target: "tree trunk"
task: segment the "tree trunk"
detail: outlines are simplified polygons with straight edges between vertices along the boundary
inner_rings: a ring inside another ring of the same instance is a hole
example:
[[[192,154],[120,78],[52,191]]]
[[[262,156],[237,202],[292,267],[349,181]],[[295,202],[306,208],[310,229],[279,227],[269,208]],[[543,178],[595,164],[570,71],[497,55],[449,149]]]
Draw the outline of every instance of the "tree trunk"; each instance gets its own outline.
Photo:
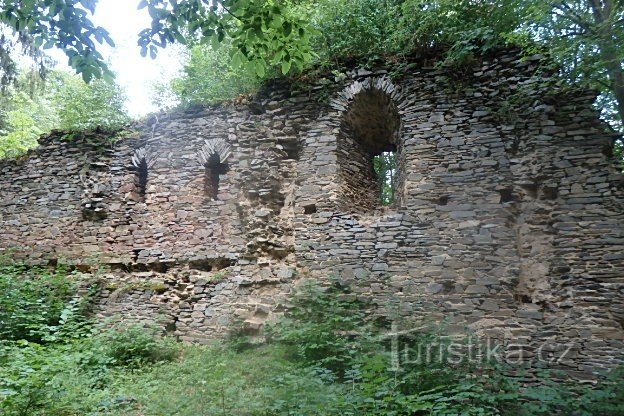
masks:
[[[624,72],[620,63],[618,62],[616,54],[608,48],[600,46],[602,58],[605,60],[605,64],[608,72],[609,79],[612,85],[613,92],[617,105],[617,110],[621,120],[624,124]]]

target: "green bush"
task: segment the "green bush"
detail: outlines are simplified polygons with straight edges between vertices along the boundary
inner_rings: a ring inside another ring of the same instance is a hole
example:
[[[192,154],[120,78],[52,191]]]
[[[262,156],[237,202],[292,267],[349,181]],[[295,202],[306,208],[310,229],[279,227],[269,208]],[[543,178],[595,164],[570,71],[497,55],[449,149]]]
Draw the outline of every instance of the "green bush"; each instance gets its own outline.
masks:
[[[121,128],[130,121],[124,108],[125,102],[125,96],[120,87],[114,83],[101,79],[94,80],[88,84],[78,77],[67,73],[58,71],[53,73],[48,82],[51,88],[54,105],[58,112],[59,122],[59,128],[67,130],[81,131],[99,128],[113,131]]]
[[[124,328],[119,326],[104,333],[81,338],[61,339],[45,345],[23,341],[0,344],[0,408],[8,415],[83,415],[102,410],[124,409],[131,401],[119,388],[128,370],[133,371],[174,359],[180,349],[170,342],[153,337],[153,332],[136,327]]]
[[[6,265],[0,265],[0,340],[42,342],[59,330],[60,326],[69,322],[81,306],[81,301],[76,295],[78,275],[71,275],[62,267],[54,269],[40,268],[31,268],[21,265]]]
[[[313,372],[329,386],[340,386],[341,393],[333,399],[333,408],[329,408],[327,403],[316,409],[325,409],[330,414],[374,415],[378,414],[413,415],[420,411],[439,411],[441,415],[456,412],[467,415],[496,414],[498,407],[506,406],[510,399],[505,394],[507,385],[499,382],[493,383],[487,377],[475,378],[472,374],[477,370],[466,361],[450,364],[444,359],[430,361],[418,360],[401,363],[400,367],[394,367],[389,338],[385,334],[391,329],[375,321],[368,314],[372,306],[359,301],[356,296],[345,287],[335,283],[328,287],[320,287],[314,284],[306,284],[293,298],[288,315],[267,330],[272,342],[285,348],[294,364],[307,373]],[[417,350],[420,346],[433,345],[443,345],[448,342],[441,333],[419,330],[401,340]],[[278,404],[274,404],[275,414],[300,414],[290,412],[294,400],[283,400],[281,411]],[[496,373],[492,370],[481,369],[483,374]],[[466,410],[467,399],[473,404]]]
[[[111,357],[113,364],[132,367],[138,367],[155,363],[169,361],[173,361],[176,357],[178,350],[172,341],[158,338],[154,329],[147,328],[137,325],[123,326],[125,325],[118,325],[101,334],[96,340],[102,347],[103,352],[106,356]]]
[[[315,41],[315,50],[323,60],[331,61],[351,57],[364,57],[372,58],[391,53],[396,52],[391,42],[396,23],[400,15],[400,7],[396,1],[390,0],[361,0],[347,1],[319,0],[311,11],[312,25],[319,31]]]
[[[78,327],[76,332],[59,330],[39,343],[24,341],[0,341],[0,414],[10,416],[107,415],[111,416],[214,415],[282,416],[343,415],[362,416],[385,415],[406,416],[435,415],[531,416],[548,415],[609,416],[622,414],[624,403],[624,383],[621,370],[613,372],[592,390],[577,383],[549,382],[550,376],[544,373],[540,384],[528,388],[507,374],[507,370],[487,363],[477,366],[461,361],[450,364],[444,360],[402,361],[398,368],[394,364],[385,323],[373,319],[369,312],[372,305],[360,301],[348,288],[335,284],[325,287],[307,283],[293,296],[289,311],[284,318],[270,326],[268,343],[241,342],[235,338],[230,342],[221,341],[205,346],[182,345],[156,335],[154,330],[134,325],[126,327],[117,325],[98,333],[98,325]],[[401,342],[414,346],[445,344],[442,330],[421,329],[402,336]],[[31,281],[32,291],[41,293],[40,283],[47,287],[44,279]],[[59,327],[77,328],[68,324]]]
[[[34,81],[32,73],[22,73],[17,83],[11,86],[0,95],[0,159],[19,157],[30,149],[37,147],[39,136],[47,133],[54,129],[60,129],[76,131],[90,130],[98,128],[113,131],[117,131],[129,122],[124,106],[125,97],[118,85],[101,80],[95,80],[88,84],[78,77],[62,71],[49,71],[45,82],[38,84]]]
[[[532,386],[523,390],[521,398],[526,401],[519,415],[541,415],[545,416],[554,414],[584,416],[608,416],[624,414],[624,368],[620,367],[603,376],[599,383],[592,387],[577,383],[572,380],[566,380],[563,373],[558,377],[565,381],[555,381],[547,371],[540,375],[540,384]]]
[[[602,416],[613,415],[624,415],[624,368],[620,367],[607,375],[605,379],[594,389],[585,389],[579,393],[581,406],[590,415],[598,415]]]
[[[368,353],[376,345],[371,345],[373,328],[366,318],[366,307],[345,289],[337,285],[325,288],[312,284],[305,284],[294,298],[288,314],[274,325],[267,326],[267,336],[271,341],[288,348],[293,360],[309,366],[322,366],[342,377],[360,355]]]

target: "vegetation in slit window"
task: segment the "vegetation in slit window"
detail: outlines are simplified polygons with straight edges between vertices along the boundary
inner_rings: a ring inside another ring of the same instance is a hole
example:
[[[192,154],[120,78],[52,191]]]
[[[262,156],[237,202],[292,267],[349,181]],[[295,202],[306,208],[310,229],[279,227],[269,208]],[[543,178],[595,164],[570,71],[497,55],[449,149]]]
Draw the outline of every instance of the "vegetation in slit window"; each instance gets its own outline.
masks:
[[[381,204],[385,206],[392,205],[396,199],[395,191],[396,193],[397,156],[395,152],[382,152],[381,154],[373,157],[373,166],[379,182],[380,198]]]

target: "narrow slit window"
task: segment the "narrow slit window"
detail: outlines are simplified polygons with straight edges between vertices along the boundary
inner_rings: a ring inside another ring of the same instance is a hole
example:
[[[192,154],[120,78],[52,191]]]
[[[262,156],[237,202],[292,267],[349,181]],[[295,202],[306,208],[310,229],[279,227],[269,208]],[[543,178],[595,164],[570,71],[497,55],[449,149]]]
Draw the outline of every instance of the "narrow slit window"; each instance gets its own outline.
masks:
[[[220,188],[221,175],[228,173],[229,167],[226,163],[231,154],[230,145],[221,138],[214,138],[205,140],[203,147],[198,152],[198,158],[200,163],[204,169],[204,193],[206,197],[214,200],[218,200]]]
[[[134,177],[135,198],[140,202],[146,202],[149,169],[154,165],[156,158],[155,156],[150,154],[145,148],[140,148],[135,150],[132,160],[132,164],[134,167],[135,176]]]
[[[139,162],[137,167],[135,182],[137,194],[141,202],[145,202],[146,196],[148,177],[148,165],[146,160],[143,157]]]
[[[220,155],[217,153],[213,153],[209,158],[205,165],[205,195],[213,200],[217,200],[218,198],[220,183],[220,176],[227,173],[228,165],[220,162]]]
[[[373,157],[373,165],[377,178],[379,186],[378,188],[380,193],[379,197],[381,205],[385,206],[389,206],[394,204],[396,200],[396,187],[397,165],[397,156],[396,151],[391,151],[383,152]]]

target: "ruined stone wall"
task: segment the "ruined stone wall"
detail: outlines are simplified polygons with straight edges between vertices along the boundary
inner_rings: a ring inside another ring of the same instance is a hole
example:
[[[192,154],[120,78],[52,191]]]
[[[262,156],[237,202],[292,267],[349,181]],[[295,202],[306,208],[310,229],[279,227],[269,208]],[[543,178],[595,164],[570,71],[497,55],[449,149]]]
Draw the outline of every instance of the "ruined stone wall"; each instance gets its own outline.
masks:
[[[422,61],[379,65],[372,70],[342,69],[347,77],[328,78],[305,88],[276,84],[247,105],[217,107],[152,117],[139,135],[113,143],[90,137],[66,142],[53,136],[22,161],[0,163],[0,247],[35,264],[63,260],[81,267],[97,262],[110,266],[98,311],[102,314],[156,320],[183,340],[202,341],[223,333],[234,320],[244,320],[249,329],[259,330],[265,320],[283,311],[295,284],[302,278],[326,279],[332,274],[375,303],[377,312],[391,319],[446,320],[451,331],[471,331],[521,346],[523,357],[583,376],[624,361],[624,199],[622,175],[608,151],[614,137],[598,120],[591,91],[572,90],[539,70],[539,57],[520,59],[513,53],[499,53],[460,70],[437,68]],[[398,203],[380,208],[370,174],[371,156],[390,148],[398,150]]]

